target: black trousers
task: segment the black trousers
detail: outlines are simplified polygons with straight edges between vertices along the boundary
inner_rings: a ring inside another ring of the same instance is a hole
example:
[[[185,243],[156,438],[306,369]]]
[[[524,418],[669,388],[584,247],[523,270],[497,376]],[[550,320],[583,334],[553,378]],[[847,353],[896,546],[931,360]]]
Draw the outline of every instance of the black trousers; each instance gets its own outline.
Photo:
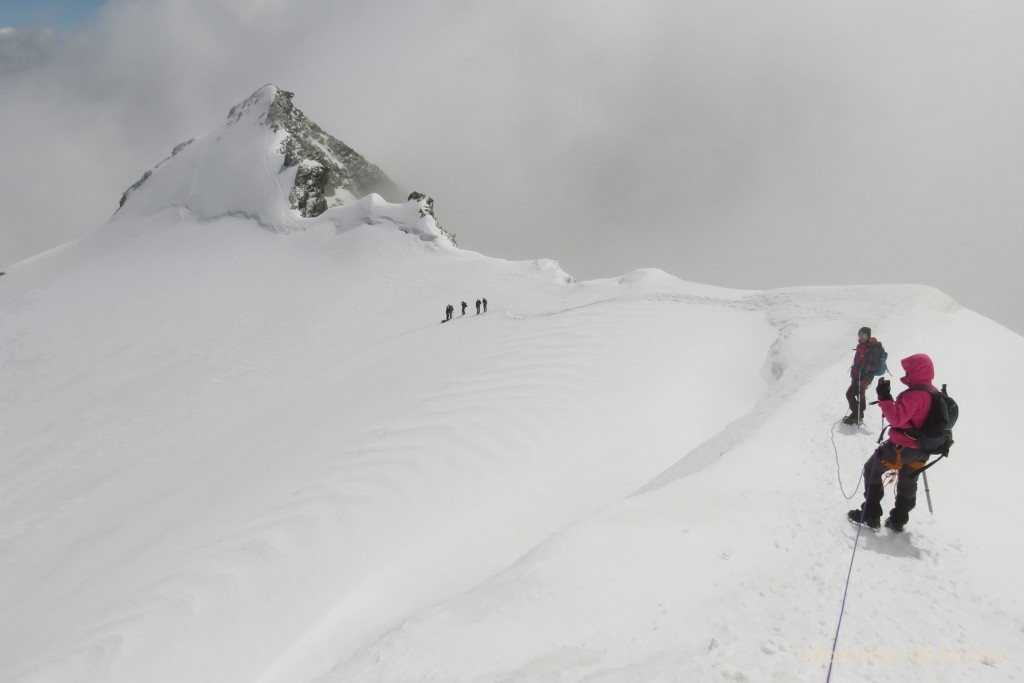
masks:
[[[871,384],[872,378],[868,377],[860,380],[853,379],[850,386],[847,391],[846,395],[851,413],[855,415],[859,421],[862,419],[866,405],[866,398],[865,393]]]

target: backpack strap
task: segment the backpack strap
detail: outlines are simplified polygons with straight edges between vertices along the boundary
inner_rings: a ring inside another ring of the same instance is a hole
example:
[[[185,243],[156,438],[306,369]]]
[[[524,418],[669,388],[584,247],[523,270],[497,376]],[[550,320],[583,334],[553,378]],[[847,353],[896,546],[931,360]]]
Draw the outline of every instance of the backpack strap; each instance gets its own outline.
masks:
[[[944,458],[948,458],[948,450],[945,450],[934,460],[928,463],[909,476],[915,476],[915,477],[921,474],[926,470],[936,464]]]
[[[938,454],[938,457],[924,465],[910,476],[916,476],[921,474],[926,470],[933,466],[943,459],[948,457],[949,454],[948,443],[942,452]],[[909,388],[927,391],[931,396],[933,401],[935,400],[935,396],[941,392],[924,385],[914,385]]]

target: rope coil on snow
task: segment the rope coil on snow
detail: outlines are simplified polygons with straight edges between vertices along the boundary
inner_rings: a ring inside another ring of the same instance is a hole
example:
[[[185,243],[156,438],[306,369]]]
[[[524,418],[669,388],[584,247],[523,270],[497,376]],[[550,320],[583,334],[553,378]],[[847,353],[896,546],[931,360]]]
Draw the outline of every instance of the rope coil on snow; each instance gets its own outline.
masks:
[[[841,492],[846,500],[851,500],[856,496],[863,478],[863,470],[861,470],[859,477],[854,490],[851,494],[847,495],[844,488],[841,475],[841,470],[838,453],[838,449],[834,438],[836,428],[840,421],[836,421],[832,426],[830,437],[833,446],[835,457],[837,478]]]

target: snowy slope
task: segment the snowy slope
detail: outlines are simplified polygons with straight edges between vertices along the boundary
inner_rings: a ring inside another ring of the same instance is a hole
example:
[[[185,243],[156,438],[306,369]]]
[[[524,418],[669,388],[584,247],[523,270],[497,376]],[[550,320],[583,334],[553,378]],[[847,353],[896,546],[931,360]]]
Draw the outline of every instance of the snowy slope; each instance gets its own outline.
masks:
[[[419,203],[389,204],[373,195],[307,220],[289,209],[271,176],[243,178],[216,173],[272,148],[249,132],[192,143],[136,190],[115,219],[92,235],[8,269],[0,288],[0,682],[175,682],[824,680],[857,530],[844,521],[881,419],[872,407],[870,431],[839,426],[855,330],[867,323],[886,344],[893,368],[904,355],[927,351],[964,410],[953,458],[929,472],[936,513],[929,516],[923,493],[906,534],[860,536],[838,648],[833,680],[1007,680],[1023,676],[1024,592],[1016,580],[1023,565],[1012,540],[1024,517],[1014,488],[1022,467],[1007,440],[1024,340],[928,288],[909,286],[733,291],[689,283],[652,269],[594,282],[574,282],[551,261],[509,262],[454,248]],[[439,325],[445,306],[465,300],[470,313]],[[489,312],[473,314],[479,297],[489,299]]]
[[[397,230],[391,222],[364,223],[365,207],[347,207],[293,235],[274,235],[242,219],[182,224],[174,210],[145,222],[116,222],[92,237],[18,266],[2,280],[2,462],[0,524],[0,680],[11,681],[687,680],[692,679],[819,680],[824,673],[854,535],[836,475],[850,493],[875,436],[837,428],[853,330],[869,321],[895,356],[928,350],[965,409],[954,460],[931,470],[937,513],[929,517],[923,499],[904,537],[862,537],[840,643],[845,680],[1004,680],[1020,673],[1022,622],[1019,554],[1007,545],[1022,518],[1012,490],[1020,465],[1002,442],[1010,420],[1009,381],[1020,374],[1020,338],[923,287],[845,288],[736,292],[689,284],[653,270],[604,281],[573,283],[551,262],[513,263],[491,259]],[[956,666],[909,662],[916,646],[958,654]],[[468,300],[470,315],[440,325],[444,304]],[[875,651],[904,654],[904,663],[873,661]],[[489,297],[489,313],[472,315],[477,296]]]
[[[680,464],[645,488],[549,538],[511,567],[461,595],[417,615],[318,681],[533,681],[824,680],[856,531],[844,519],[843,488],[852,495],[860,462],[873,447],[875,436],[835,425],[835,394],[844,368],[837,362],[826,372],[806,373],[809,358],[783,362],[796,378],[776,384],[754,410],[681,459]],[[957,458],[930,471],[936,514],[930,517],[923,494],[905,535],[871,534],[861,537],[832,680],[1002,681],[1021,678],[1022,626],[1019,552],[1012,540],[1021,515],[1013,484],[1021,468],[1012,452],[1000,447],[1000,426],[1012,419],[1005,404],[1007,367],[1020,368],[1006,351],[1019,345],[1005,330],[962,310],[940,325],[947,339],[932,341],[937,360],[953,370],[961,403],[972,408],[971,419],[960,428]],[[783,344],[804,339],[840,348],[819,318],[837,304],[851,304],[867,292],[833,291],[822,297],[809,290],[774,294],[776,321],[800,326]],[[980,362],[972,351],[980,337],[994,344],[992,357]],[[913,339],[915,334],[888,321],[894,339]],[[913,317],[918,323],[943,316],[930,306]],[[829,434],[836,438],[839,474]],[[1001,475],[981,476],[981,468]]]

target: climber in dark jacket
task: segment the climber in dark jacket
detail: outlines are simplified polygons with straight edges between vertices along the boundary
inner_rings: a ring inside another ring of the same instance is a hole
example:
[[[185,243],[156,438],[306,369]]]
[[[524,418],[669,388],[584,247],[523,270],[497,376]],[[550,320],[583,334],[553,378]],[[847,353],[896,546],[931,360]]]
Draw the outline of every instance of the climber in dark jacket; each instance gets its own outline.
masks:
[[[858,333],[858,341],[853,362],[851,366],[851,384],[845,393],[851,413],[842,420],[847,425],[860,424],[863,420],[865,402],[865,393],[874,378],[873,368],[868,368],[868,345],[872,342],[877,343],[876,339],[872,337],[870,328],[862,327]]]

